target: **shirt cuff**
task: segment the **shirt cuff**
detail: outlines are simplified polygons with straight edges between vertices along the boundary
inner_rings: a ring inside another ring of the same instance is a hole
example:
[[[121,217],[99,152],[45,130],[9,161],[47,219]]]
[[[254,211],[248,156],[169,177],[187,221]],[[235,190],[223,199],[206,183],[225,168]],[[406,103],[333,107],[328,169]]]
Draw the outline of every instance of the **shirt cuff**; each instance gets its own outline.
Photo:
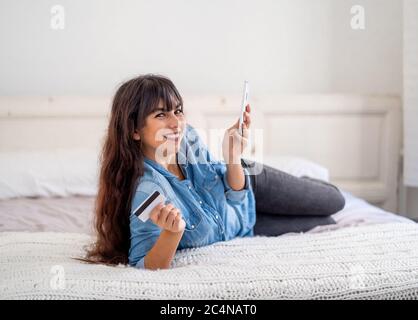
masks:
[[[136,268],[141,269],[145,269],[144,262],[144,258],[146,257],[144,257],[140,259],[135,266]]]
[[[227,180],[227,170],[225,173],[223,178],[226,189],[225,195],[227,199],[232,201],[241,202],[246,198],[247,193],[250,189],[250,179],[248,175],[248,171],[244,168],[243,167],[244,172],[245,182],[243,189],[239,190],[236,190],[232,189]]]

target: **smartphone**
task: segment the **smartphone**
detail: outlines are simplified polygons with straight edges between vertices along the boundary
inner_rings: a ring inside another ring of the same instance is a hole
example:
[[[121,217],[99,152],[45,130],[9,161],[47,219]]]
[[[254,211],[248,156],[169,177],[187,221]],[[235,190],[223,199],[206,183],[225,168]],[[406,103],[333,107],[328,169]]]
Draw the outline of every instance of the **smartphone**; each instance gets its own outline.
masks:
[[[134,211],[134,213],[140,220],[144,222],[148,220],[151,212],[157,205],[161,203],[165,204],[165,197],[157,191],[154,191],[151,195],[144,200]]]
[[[244,114],[247,103],[248,105],[249,97],[249,85],[247,79],[246,81],[245,79],[244,84],[242,99],[241,106],[241,110],[239,122],[239,131],[242,136],[243,134],[243,128]]]

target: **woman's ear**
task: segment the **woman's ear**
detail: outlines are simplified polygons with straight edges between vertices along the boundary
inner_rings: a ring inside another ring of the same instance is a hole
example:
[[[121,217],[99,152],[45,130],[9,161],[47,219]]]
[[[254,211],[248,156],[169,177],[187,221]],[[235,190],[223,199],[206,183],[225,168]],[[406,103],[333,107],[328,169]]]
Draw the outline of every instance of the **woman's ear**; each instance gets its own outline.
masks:
[[[137,130],[135,130],[133,135],[133,139],[137,141],[141,140],[140,139],[140,136]]]

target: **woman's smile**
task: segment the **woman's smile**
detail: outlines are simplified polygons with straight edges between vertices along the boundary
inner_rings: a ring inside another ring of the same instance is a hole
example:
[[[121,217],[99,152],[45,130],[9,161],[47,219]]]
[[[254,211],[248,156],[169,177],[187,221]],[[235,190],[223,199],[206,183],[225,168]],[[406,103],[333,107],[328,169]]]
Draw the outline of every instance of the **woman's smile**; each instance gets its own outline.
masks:
[[[169,140],[177,142],[179,141],[181,134],[181,132],[179,131],[176,132],[167,134],[163,135],[163,136],[165,140]]]

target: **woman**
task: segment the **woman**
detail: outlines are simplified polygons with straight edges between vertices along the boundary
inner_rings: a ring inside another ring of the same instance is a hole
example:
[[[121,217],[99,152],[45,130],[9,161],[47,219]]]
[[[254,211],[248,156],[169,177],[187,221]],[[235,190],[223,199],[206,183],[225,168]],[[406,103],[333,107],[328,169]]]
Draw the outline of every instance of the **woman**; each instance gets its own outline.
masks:
[[[187,124],[183,112],[183,100],[173,83],[165,77],[154,75],[143,75],[126,82],[117,90],[113,102],[107,136],[102,153],[102,163],[96,207],[95,226],[97,230],[97,240],[87,257],[89,261],[111,264],[123,263],[140,268],[155,269],[169,268],[177,249],[203,246],[237,237],[260,235],[274,236],[287,232],[305,231],[317,225],[336,223],[330,216],[344,207],[344,198],[336,187],[325,182],[308,178],[298,178],[267,166],[257,175],[249,175],[249,167],[255,164],[240,158],[247,143],[248,133],[251,124],[250,105],[246,106],[242,136],[238,131],[238,121],[225,132],[222,149],[225,162],[215,161],[193,128]],[[148,220],[143,223],[132,211],[156,190],[166,197],[166,202],[153,209]]]

